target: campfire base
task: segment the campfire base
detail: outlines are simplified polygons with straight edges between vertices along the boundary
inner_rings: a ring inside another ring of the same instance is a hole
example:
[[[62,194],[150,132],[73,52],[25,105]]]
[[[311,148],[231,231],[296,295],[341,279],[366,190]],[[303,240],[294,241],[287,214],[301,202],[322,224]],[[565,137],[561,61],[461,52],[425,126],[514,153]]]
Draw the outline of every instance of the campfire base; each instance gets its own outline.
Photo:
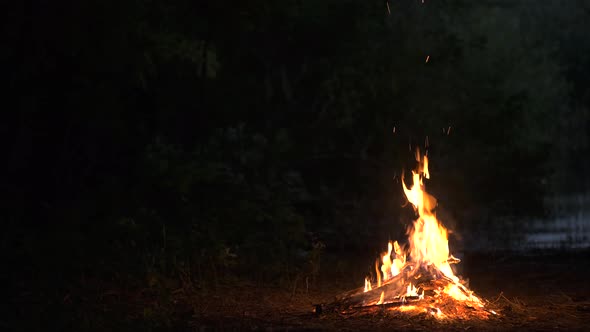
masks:
[[[494,312],[485,308],[480,299],[460,301],[443,292],[446,287],[455,285],[460,292],[467,298],[472,297],[471,293],[463,283],[457,282],[447,277],[433,266],[418,266],[407,264],[400,274],[388,280],[382,286],[366,292],[361,288],[347,292],[338,297],[333,302],[316,306],[315,313],[335,312],[346,315],[361,315],[384,311],[405,313],[412,315],[425,313],[440,318],[460,318],[464,319],[469,317],[486,318]],[[407,296],[406,291],[410,284],[418,290],[420,296]]]

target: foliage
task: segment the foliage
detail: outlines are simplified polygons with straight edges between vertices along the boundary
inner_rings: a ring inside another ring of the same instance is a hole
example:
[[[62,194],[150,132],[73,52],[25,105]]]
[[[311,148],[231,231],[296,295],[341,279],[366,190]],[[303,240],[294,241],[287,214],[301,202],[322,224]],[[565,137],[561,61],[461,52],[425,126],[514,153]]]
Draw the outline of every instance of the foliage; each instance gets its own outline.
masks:
[[[152,197],[149,201],[150,214],[156,223],[162,222],[177,231],[177,235],[187,234],[174,250],[181,252],[201,264],[208,264],[211,258],[217,266],[229,267],[233,265],[270,275],[286,271],[296,262],[298,251],[305,248],[305,228],[302,216],[292,206],[306,194],[299,175],[285,165],[278,164],[286,138],[280,134],[270,139],[258,133],[250,133],[244,124],[217,131],[206,144],[197,146],[190,152],[164,142],[159,138],[146,149],[147,186],[143,191]]]

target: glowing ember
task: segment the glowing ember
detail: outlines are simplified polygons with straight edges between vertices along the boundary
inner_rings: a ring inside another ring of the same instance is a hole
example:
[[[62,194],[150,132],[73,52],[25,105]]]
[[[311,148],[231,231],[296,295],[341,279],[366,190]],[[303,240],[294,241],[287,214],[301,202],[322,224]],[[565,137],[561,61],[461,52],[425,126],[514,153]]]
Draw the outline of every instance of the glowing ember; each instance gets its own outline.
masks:
[[[443,318],[445,316],[441,311],[439,308],[436,308],[432,307],[428,309],[430,309],[430,313],[437,318]]]
[[[408,311],[412,311],[418,309],[416,306],[412,305],[407,305],[409,306],[403,306],[398,309],[403,312]]]

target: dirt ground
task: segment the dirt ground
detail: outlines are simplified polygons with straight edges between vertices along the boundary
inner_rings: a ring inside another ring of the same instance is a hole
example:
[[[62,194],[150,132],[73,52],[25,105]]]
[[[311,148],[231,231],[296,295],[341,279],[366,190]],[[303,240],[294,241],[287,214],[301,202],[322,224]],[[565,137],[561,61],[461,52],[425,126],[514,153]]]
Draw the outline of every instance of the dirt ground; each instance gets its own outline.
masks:
[[[0,329],[8,331],[44,331],[48,330],[77,331],[214,331],[222,330],[295,331],[321,330],[328,331],[400,330],[415,331],[448,330],[452,331],[559,330],[590,330],[590,251],[574,253],[559,253],[527,255],[499,254],[466,255],[461,263],[462,269],[458,274],[470,280],[470,288],[485,301],[487,310],[494,310],[497,314],[484,319],[477,315],[470,315],[468,309],[463,308],[463,319],[437,319],[425,312],[403,312],[380,307],[369,310],[344,312],[323,310],[321,314],[314,313],[315,305],[329,303],[343,293],[362,286],[364,274],[362,267],[368,261],[352,259],[349,254],[337,254],[323,259],[320,274],[315,281],[302,275],[296,280],[285,280],[282,286],[272,286],[241,281],[221,282],[214,286],[198,285],[189,278],[146,288],[145,283],[124,285],[104,280],[88,280],[66,289],[50,289],[54,295],[41,298],[39,290],[20,294],[0,322]]]
[[[528,256],[503,254],[499,255],[472,255],[464,258],[462,276],[470,278],[470,288],[486,301],[486,308],[497,312],[486,319],[436,319],[429,314],[401,313],[396,310],[373,310],[361,313],[324,312],[320,314],[314,314],[314,304],[331,302],[337,295],[348,290],[343,284],[332,283],[321,287],[291,290],[243,285],[239,287],[221,286],[218,293],[207,298],[202,298],[187,325],[197,330],[263,330],[267,331],[332,330],[398,330],[421,331],[444,330],[502,331],[507,330],[590,330],[590,285],[588,277],[590,259],[586,253],[557,253]]]

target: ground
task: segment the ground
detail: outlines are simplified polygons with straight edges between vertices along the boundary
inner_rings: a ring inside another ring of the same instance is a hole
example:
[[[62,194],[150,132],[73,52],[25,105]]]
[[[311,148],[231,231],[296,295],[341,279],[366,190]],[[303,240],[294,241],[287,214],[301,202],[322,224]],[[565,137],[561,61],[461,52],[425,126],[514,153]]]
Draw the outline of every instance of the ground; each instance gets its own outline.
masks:
[[[339,294],[362,285],[362,280],[338,273],[336,278],[329,262],[325,262],[319,280],[315,281],[302,277],[279,286],[235,280],[219,281],[217,285],[201,286],[185,278],[178,282],[147,288],[110,284],[103,280],[86,280],[84,284],[66,290],[51,307],[29,306],[27,314],[37,316],[27,321],[19,320],[18,326],[27,330],[43,330],[50,327],[62,330],[96,330],[195,331],[238,330],[290,331],[309,330],[398,330],[421,331],[444,330],[542,330],[587,330],[590,319],[590,284],[586,281],[590,267],[588,253],[569,253],[536,254],[531,256],[502,254],[492,255],[465,255],[461,275],[470,279],[470,288],[487,302],[486,308],[497,311],[498,315],[485,319],[438,320],[427,314],[407,314],[381,309],[353,313],[332,312],[314,313],[314,305],[331,302]],[[14,325],[3,322],[10,331]]]
[[[471,288],[488,302],[487,307],[496,311],[498,315],[485,320],[438,320],[426,315],[410,315],[384,310],[377,310],[360,314],[323,313],[319,315],[313,313],[313,304],[330,302],[334,297],[347,289],[334,285],[312,290],[292,291],[281,289],[255,287],[237,290],[230,287],[226,296],[219,294],[216,301],[208,302],[211,306],[192,319],[194,326],[205,326],[222,329],[228,328],[270,330],[404,330],[421,331],[444,330],[556,330],[588,330],[590,319],[590,283],[586,282],[590,267],[587,253],[553,253],[549,254],[521,255],[508,254],[488,255],[469,255],[461,262],[465,265],[462,274],[469,278]]]

